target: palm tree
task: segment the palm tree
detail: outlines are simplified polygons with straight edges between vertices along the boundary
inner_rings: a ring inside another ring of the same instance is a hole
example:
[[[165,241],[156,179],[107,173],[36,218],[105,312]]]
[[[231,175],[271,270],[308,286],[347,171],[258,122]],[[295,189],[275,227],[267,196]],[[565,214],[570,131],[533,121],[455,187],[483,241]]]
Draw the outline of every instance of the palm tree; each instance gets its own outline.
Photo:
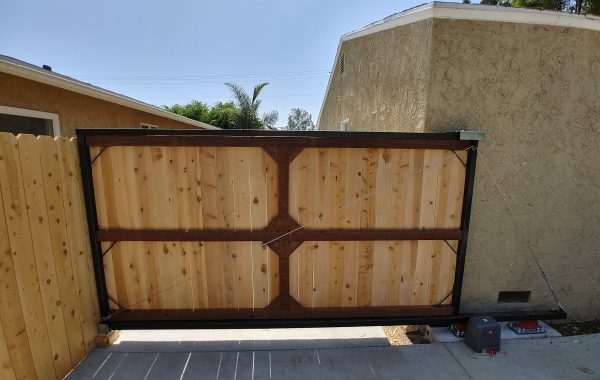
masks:
[[[273,127],[279,117],[276,111],[272,111],[263,115],[263,119],[258,116],[258,112],[261,102],[258,97],[261,92],[268,83],[262,83],[254,87],[252,98],[240,85],[233,83],[224,83],[233,93],[238,110],[234,122],[236,129],[263,129],[265,126],[269,128]]]

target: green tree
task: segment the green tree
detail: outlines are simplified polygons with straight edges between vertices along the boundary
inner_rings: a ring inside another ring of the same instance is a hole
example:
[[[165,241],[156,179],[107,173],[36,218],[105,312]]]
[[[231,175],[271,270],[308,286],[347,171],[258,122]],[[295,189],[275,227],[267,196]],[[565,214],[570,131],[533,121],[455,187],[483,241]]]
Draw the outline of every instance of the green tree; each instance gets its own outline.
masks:
[[[289,114],[286,129],[294,131],[303,131],[314,130],[315,126],[312,120],[312,116],[306,110],[299,108],[293,108]]]
[[[217,102],[211,107],[208,115],[208,119],[207,123],[219,128],[226,129],[231,129],[235,128],[235,120],[237,116],[238,110],[233,102]]]
[[[513,7],[520,7],[542,9],[549,10],[564,11],[576,13],[580,13],[600,15],[600,0],[480,0],[479,4],[486,5]],[[463,0],[463,3],[471,4],[471,0]]]
[[[235,118],[234,124],[236,129],[262,129],[266,126],[270,128],[274,126],[278,118],[276,111],[272,111],[263,115],[263,119],[259,117],[258,113],[261,101],[258,97],[262,91],[269,83],[262,83],[254,87],[252,97],[239,85],[235,83],[224,83],[232,91],[234,98],[234,102],[238,111]]]
[[[209,123],[208,119],[210,111],[208,106],[204,103],[193,99],[190,103],[184,105],[176,104],[172,106],[163,106],[163,108],[174,113],[202,122]]]
[[[533,8],[551,10],[564,10],[568,3],[564,0],[513,0],[510,2],[510,6],[515,7]]]
[[[585,13],[589,14],[600,15],[600,0],[577,0],[572,2],[569,9],[577,13]]]
[[[263,114],[262,118],[262,122],[264,126],[268,129],[274,129],[277,122],[279,118],[279,113],[275,110],[271,111]]]

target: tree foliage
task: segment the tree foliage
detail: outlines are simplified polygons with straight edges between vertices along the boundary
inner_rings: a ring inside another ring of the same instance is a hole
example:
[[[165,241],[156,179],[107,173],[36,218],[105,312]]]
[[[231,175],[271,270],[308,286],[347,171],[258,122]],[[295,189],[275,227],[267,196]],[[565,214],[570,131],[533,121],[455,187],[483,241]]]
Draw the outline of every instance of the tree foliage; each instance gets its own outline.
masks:
[[[306,110],[299,108],[293,108],[289,114],[286,129],[294,131],[301,131],[314,130],[315,126],[312,120],[312,116]]]
[[[231,129],[235,128],[235,121],[238,110],[233,102],[217,102],[211,107],[208,118],[206,122],[216,127],[224,129]]]
[[[271,111],[263,114],[262,118],[262,122],[265,128],[270,129],[274,129],[277,122],[279,118],[279,113],[275,110]]]
[[[208,119],[210,111],[209,107],[204,103],[193,99],[190,103],[184,105],[176,104],[172,106],[162,106],[167,110],[192,119],[204,122]]]
[[[254,89],[251,97],[240,85],[233,83],[226,83],[227,87],[231,90],[234,98],[233,102],[217,102],[212,107],[200,101],[194,100],[184,105],[176,104],[172,106],[163,106],[163,108],[174,113],[224,129],[254,129],[273,128],[278,120],[278,115],[277,111],[272,111],[265,113],[259,118],[259,111],[261,100],[257,98],[268,83],[264,83],[257,85]]]
[[[563,11],[575,13],[580,13],[600,15],[600,0],[481,0],[478,4],[511,7],[516,7],[531,8],[549,10]],[[463,0],[463,3],[471,4],[471,0]]]

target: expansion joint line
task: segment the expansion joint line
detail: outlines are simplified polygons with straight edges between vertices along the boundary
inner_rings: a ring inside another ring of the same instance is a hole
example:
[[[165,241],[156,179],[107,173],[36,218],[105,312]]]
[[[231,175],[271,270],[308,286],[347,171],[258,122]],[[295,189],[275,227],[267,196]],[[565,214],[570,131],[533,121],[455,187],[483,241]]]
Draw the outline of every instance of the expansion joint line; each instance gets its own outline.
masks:
[[[564,311],[564,309],[548,275],[543,268],[538,258],[535,254],[528,241],[522,228],[514,214],[506,197],[491,171],[484,156],[478,148],[476,148],[487,172],[501,197],[509,214],[513,221],[521,237],[539,270],[549,290],[558,306],[560,311]]]

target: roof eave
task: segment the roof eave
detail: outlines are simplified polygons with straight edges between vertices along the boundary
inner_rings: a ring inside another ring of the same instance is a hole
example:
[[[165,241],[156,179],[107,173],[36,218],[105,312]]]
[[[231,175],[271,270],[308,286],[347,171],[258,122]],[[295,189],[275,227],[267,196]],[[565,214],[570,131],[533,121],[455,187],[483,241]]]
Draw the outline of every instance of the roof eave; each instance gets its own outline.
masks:
[[[182,116],[142,102],[132,98],[119,94],[94,86],[86,84],[64,76],[60,76],[51,72],[44,72],[27,67],[14,62],[9,62],[4,60],[0,60],[0,71],[12,75],[42,83],[106,101],[166,118],[177,121],[196,127],[207,129],[220,129],[211,125]]]
[[[432,2],[408,9],[341,36],[341,40],[345,41],[368,35],[385,30],[431,18],[489,21],[568,27],[600,31],[600,17],[582,14],[577,14],[555,11],[524,8],[516,8],[475,4],[469,4],[438,2]]]

